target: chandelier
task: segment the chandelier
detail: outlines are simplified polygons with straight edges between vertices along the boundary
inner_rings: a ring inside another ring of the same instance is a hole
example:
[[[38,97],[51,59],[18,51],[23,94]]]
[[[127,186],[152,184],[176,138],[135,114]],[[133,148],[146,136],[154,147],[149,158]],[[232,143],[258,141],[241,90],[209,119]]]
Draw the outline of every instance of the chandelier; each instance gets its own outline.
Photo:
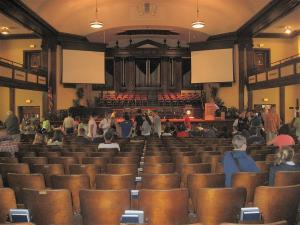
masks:
[[[199,5],[198,0],[197,1],[197,17],[196,21],[192,23],[192,28],[196,29],[200,29],[204,27],[205,25],[205,23],[199,20]]]
[[[90,27],[94,29],[99,29],[103,28],[104,24],[103,26],[103,22],[100,22],[98,19],[98,0],[96,0],[96,5],[95,16],[95,20],[91,22],[90,23]]]

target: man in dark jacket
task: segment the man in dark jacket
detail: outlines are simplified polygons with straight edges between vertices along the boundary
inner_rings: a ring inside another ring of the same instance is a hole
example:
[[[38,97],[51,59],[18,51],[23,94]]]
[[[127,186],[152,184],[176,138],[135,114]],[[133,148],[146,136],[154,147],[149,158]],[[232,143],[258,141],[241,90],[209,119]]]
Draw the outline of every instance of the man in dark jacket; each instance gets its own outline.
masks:
[[[260,172],[260,171],[257,167],[254,160],[246,153],[247,146],[246,143],[246,138],[240,135],[235,135],[233,138],[232,143],[234,148],[233,151],[226,152],[224,155],[223,162],[225,177],[225,186],[227,187],[231,187],[231,183],[232,175],[238,172]]]

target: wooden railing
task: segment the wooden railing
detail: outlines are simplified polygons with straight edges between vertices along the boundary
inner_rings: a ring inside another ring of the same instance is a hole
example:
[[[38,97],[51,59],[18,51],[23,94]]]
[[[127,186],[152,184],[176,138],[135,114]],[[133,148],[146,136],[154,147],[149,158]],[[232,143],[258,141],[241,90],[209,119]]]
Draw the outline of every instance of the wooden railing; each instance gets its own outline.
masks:
[[[46,91],[47,89],[48,81],[47,76],[47,72],[45,69],[41,68],[28,69],[23,66],[22,64],[6,59],[0,57],[0,85],[3,86],[7,86],[12,87],[29,89]]]
[[[271,64],[271,67],[264,70],[260,70],[259,72],[254,72],[248,76],[248,82],[250,89],[255,89],[275,87],[294,84],[296,83],[300,83],[300,55],[298,54],[290,57],[279,60]]]

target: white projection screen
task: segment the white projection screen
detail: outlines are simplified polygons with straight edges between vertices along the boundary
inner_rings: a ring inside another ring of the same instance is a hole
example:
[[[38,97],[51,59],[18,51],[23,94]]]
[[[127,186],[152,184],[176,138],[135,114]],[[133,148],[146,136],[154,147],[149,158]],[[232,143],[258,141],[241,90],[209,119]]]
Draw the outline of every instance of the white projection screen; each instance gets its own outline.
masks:
[[[212,50],[192,51],[191,54],[191,83],[201,83],[224,82],[233,82],[233,48],[227,49],[216,49]]]
[[[62,83],[69,83],[92,84],[105,84],[105,57],[104,52],[89,51],[75,50],[71,50],[63,49],[63,56]]]

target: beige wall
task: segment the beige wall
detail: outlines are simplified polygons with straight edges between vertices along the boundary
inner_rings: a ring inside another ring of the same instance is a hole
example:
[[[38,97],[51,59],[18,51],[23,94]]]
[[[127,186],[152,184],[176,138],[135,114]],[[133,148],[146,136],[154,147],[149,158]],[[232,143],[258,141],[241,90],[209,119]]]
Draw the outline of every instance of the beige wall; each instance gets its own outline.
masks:
[[[298,54],[300,54],[300,36],[299,34],[297,38],[298,48]]]
[[[42,118],[43,114],[42,116],[43,110],[43,95],[44,93],[40,91],[34,91],[22,89],[15,89],[15,111],[17,116],[19,117],[18,112],[18,107],[21,106],[39,106],[40,108],[40,114]],[[33,102],[29,103],[24,102],[28,99],[32,101]]]
[[[279,113],[280,105],[280,99],[279,88],[268,88],[270,89],[254,90],[253,93],[253,106],[256,104],[274,104],[276,105],[276,109],[279,114],[280,112]],[[263,100],[264,98],[268,98],[269,100],[268,102],[264,102]]]
[[[1,40],[0,43],[0,57],[22,64],[23,64],[23,51],[26,50],[40,50],[41,48],[41,39],[19,39],[17,40]],[[33,44],[37,47],[33,48],[28,47],[32,44]]]
[[[294,85],[286,86],[285,89],[285,122],[287,123],[291,121],[293,119],[294,115],[294,110],[289,109],[289,107],[295,107],[296,103],[296,101],[297,97],[300,101],[300,84],[296,84],[298,85]]]
[[[271,54],[270,59],[271,57],[271,63],[280,60],[294,55],[298,53],[298,41],[299,43],[298,37],[294,37],[296,38],[254,38],[253,41],[254,47],[257,48],[259,44],[263,44],[263,48],[267,48],[271,49]]]
[[[57,110],[66,109],[73,106],[73,101],[76,97],[76,89],[70,88],[64,88],[61,82],[62,74],[62,67],[61,63],[62,51],[61,46],[57,46],[57,78],[56,82],[57,86],[57,93],[56,91],[57,97]]]
[[[0,120],[3,121],[6,119],[6,114],[9,110],[9,88],[7,87],[0,87]]]
[[[239,78],[238,80],[239,75],[239,71],[238,52],[238,47],[236,44],[234,47],[234,66],[235,80],[232,84],[232,87],[222,87],[219,89],[219,93],[218,96],[223,100],[226,107],[234,107],[238,108],[239,106]]]

